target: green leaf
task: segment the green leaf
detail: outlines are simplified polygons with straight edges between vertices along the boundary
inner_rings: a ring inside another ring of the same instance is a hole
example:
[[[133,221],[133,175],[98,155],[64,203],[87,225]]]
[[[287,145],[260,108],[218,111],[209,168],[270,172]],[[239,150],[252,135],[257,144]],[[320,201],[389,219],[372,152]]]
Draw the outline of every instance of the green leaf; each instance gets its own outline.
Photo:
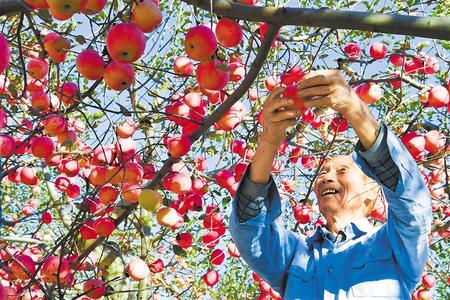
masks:
[[[82,45],[86,43],[86,41],[83,35],[77,35],[76,37],[75,35],[75,40],[80,44]]]
[[[131,116],[131,114],[127,108],[119,103],[116,104],[119,106],[120,110],[121,113],[126,116]]]
[[[186,257],[186,252],[178,245],[173,245],[173,250],[174,254],[178,255],[179,256]]]

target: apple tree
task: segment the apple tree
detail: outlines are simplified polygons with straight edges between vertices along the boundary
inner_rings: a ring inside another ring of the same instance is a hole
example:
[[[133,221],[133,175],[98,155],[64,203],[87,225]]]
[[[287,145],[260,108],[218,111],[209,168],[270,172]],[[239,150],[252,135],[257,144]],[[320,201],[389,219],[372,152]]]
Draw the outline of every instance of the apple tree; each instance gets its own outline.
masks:
[[[450,293],[450,167],[449,80],[450,20],[449,1],[357,1],[302,0],[296,1],[210,0],[0,0],[0,299],[281,299],[280,295],[246,266],[227,231],[231,202],[243,173],[252,159],[261,127],[259,114],[269,91],[283,85],[290,93],[307,72],[319,69],[339,69],[380,122],[386,123],[402,140],[419,166],[433,199],[433,223],[429,238],[431,255],[412,299],[443,299]],[[297,107],[303,113],[297,124],[289,129],[288,138],[279,148],[272,170],[283,199],[283,214],[278,221],[299,234],[310,235],[318,224],[324,224],[311,189],[318,169],[327,156],[351,153],[357,138],[347,121],[333,111],[321,108],[305,109],[298,98]],[[372,212],[371,221],[378,226],[386,221],[386,207],[382,205]]]

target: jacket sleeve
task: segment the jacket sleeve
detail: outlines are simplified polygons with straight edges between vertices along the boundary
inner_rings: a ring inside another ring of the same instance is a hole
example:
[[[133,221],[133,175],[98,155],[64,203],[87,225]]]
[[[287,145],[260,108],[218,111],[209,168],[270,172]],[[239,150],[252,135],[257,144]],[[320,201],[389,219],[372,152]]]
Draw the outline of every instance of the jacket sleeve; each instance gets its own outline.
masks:
[[[271,176],[269,183],[265,185],[257,184],[251,182],[247,175],[250,168],[248,167],[239,185],[232,205],[232,209],[230,219],[230,229],[231,235],[242,257],[249,266],[275,290],[283,296],[287,277],[287,271],[291,263],[296,247],[302,247],[306,253],[306,246],[304,237],[293,233],[285,229],[283,225],[278,223],[276,220],[281,214],[281,206],[280,197],[275,182]],[[237,214],[237,202],[245,198],[248,200],[261,200],[261,196],[266,204],[262,206],[259,214],[243,222],[240,222]]]
[[[386,125],[382,125],[382,133],[370,150],[364,151],[359,142],[356,147],[356,161],[365,173],[379,182],[383,189],[388,205],[387,222],[384,226],[397,264],[401,275],[409,290],[413,290],[419,279],[429,255],[428,244],[428,234],[430,230],[432,218],[431,209],[431,198],[421,173],[412,157],[404,145]],[[383,165],[389,165],[389,159],[396,165],[383,171]],[[396,182],[391,181],[393,177],[397,177]]]

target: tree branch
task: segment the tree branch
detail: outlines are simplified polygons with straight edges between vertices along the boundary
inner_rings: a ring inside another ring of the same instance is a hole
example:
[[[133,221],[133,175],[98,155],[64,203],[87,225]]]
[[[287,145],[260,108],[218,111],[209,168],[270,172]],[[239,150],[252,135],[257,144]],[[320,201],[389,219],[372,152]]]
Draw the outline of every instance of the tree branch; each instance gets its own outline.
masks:
[[[450,40],[450,17],[421,17],[393,14],[382,14],[352,11],[341,11],[324,8],[316,9],[306,8],[249,6],[237,3],[233,3],[226,0],[211,0],[214,13],[226,17],[250,21],[255,21],[271,23],[282,25],[294,25],[335,29],[347,29],[396,34],[439,39]],[[210,4],[209,0],[181,0],[186,3],[210,11]]]
[[[0,0],[0,16],[26,11],[28,11],[30,8],[24,1],[20,0]]]

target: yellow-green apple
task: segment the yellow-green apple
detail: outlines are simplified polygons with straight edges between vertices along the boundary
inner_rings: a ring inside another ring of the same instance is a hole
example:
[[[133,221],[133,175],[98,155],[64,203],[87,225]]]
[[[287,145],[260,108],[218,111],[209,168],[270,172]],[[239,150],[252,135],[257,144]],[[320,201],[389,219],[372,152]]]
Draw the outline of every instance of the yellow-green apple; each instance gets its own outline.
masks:
[[[237,21],[227,18],[221,18],[218,22],[215,29],[216,36],[219,43],[225,47],[235,47],[239,45],[242,40],[243,36],[243,31],[240,25]]]
[[[131,64],[127,63],[122,63],[113,61],[106,66],[104,74],[104,79],[107,86],[112,89],[117,91],[121,91],[126,89],[131,86],[135,79],[135,72]]]
[[[204,61],[200,63],[197,67],[196,74],[196,78],[198,83],[200,87],[204,89],[217,90],[221,90],[225,87],[228,82],[230,78],[230,73],[227,67],[218,59],[213,59],[215,60]]]
[[[87,0],[80,10],[81,13],[88,15],[93,15],[101,12],[104,8],[107,3],[107,0]]]
[[[150,0],[142,0],[144,1],[137,2],[137,4],[133,3],[131,15],[131,22],[138,26],[143,32],[148,33],[154,30],[158,26],[159,26],[162,21],[162,14],[159,8],[158,4],[156,4]]]
[[[130,261],[127,267],[127,272],[130,277],[134,280],[138,281],[142,280],[147,277],[150,273],[150,271],[149,267],[146,262],[139,258],[134,258],[134,259]]]
[[[139,196],[139,200],[138,200],[141,207],[147,210],[152,212],[156,212],[160,207],[162,205],[163,199],[160,193],[157,191],[149,189],[144,189]]]
[[[31,77],[38,80],[42,79],[47,75],[49,70],[49,66],[47,62],[43,59],[39,58],[35,58],[35,59],[30,60],[27,65],[27,70]]]
[[[194,67],[192,62],[188,57],[182,56],[178,56],[174,61],[173,68],[174,66],[174,73],[179,76],[183,77],[185,76],[192,75],[194,70]]]
[[[187,33],[185,39],[185,50],[188,56],[192,59],[199,61],[203,61],[207,60],[212,57],[215,52],[217,48],[217,42],[216,37],[213,31],[209,28],[203,25],[198,25],[191,28]]]
[[[174,208],[170,207],[162,207],[156,212],[156,217],[158,224],[164,227],[171,227],[175,225],[177,223],[178,219],[178,214],[176,210]]]
[[[10,61],[10,51],[9,44],[5,37],[0,32],[0,54],[1,52],[0,59],[0,74],[2,74],[6,69],[9,65]]]
[[[146,38],[144,34],[141,29],[134,24],[130,23],[120,23],[122,24],[117,24],[111,27],[107,34],[106,41],[106,45],[108,52],[112,59],[118,62],[125,63],[130,63],[135,61],[141,57],[145,50]]]
[[[428,98],[428,103],[429,103],[431,107],[438,108],[443,107],[449,103],[449,93],[447,89],[445,87],[441,86],[435,86],[429,91]]]
[[[78,56],[76,62],[76,67],[80,74],[89,80],[98,80],[102,78],[105,70],[104,62],[100,55],[96,51],[92,49],[88,49],[81,52]]]

